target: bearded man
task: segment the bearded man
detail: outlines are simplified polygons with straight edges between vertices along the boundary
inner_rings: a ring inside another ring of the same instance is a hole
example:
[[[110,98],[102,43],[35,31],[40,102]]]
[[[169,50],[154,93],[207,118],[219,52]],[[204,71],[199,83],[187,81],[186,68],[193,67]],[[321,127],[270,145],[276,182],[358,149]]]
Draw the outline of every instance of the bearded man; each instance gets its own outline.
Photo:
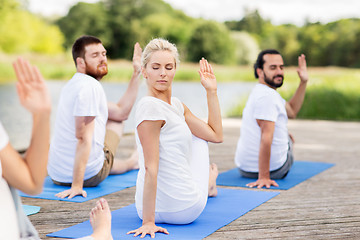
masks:
[[[297,72],[300,79],[300,83],[294,95],[289,102],[285,101],[276,90],[283,85],[284,77],[284,64],[283,59],[278,51],[271,49],[267,49],[259,53],[257,60],[254,66],[255,77],[259,79],[258,83],[252,91],[247,102],[243,112],[241,128],[241,134],[237,146],[235,157],[235,163],[239,170],[241,175],[245,177],[257,179],[257,181],[247,184],[248,187],[268,188],[279,185],[272,179],[281,179],[285,177],[290,169],[294,160],[292,150],[292,145],[293,141],[288,132],[287,126],[288,118],[295,118],[303,103],[308,77],[305,55],[301,54],[298,58],[298,67]]]
[[[96,186],[110,174],[120,174],[138,167],[136,150],[128,160],[114,159],[115,153],[122,135],[123,121],[127,119],[135,102],[140,84],[141,60],[142,50],[137,42],[134,47],[133,64],[134,71],[125,94],[121,97],[118,103],[108,103],[104,90],[99,81],[108,73],[106,50],[98,38],[91,36],[82,36],[76,40],[72,47],[72,53],[77,71],[62,89],[58,105],[53,138],[50,145],[48,169],[48,173],[55,184],[71,187],[55,195],[61,198],[71,198],[78,195],[88,196],[82,188]]]

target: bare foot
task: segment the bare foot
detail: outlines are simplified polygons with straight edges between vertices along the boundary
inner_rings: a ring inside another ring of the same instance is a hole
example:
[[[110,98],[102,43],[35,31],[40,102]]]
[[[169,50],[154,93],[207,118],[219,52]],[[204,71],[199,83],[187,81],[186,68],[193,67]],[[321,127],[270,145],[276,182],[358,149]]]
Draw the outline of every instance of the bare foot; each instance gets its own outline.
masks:
[[[216,180],[218,176],[218,169],[216,164],[215,163],[211,163],[209,167],[209,182],[208,195],[209,197],[213,197],[217,196],[217,193]]]
[[[107,202],[104,198],[101,198],[96,204],[94,208],[91,210],[90,215],[90,222],[92,226],[93,230],[93,234],[91,236],[96,240],[111,240],[113,239],[111,233],[111,214],[110,209]]]

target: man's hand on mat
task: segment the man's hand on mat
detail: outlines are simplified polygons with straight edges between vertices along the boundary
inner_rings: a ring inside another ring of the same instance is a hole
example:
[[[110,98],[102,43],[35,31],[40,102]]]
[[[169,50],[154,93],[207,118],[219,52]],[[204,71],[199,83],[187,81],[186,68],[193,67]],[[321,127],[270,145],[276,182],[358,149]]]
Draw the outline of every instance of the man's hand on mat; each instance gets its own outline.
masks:
[[[145,224],[144,224],[139,228],[135,230],[130,231],[126,234],[133,234],[134,232],[134,237],[138,236],[141,234],[140,238],[144,238],[148,233],[151,237],[151,238],[155,238],[155,233],[157,232],[161,232],[167,234],[169,234],[169,232],[164,228],[156,226],[155,223],[150,222]]]
[[[87,195],[86,191],[81,188],[77,188],[71,187],[71,189],[66,190],[62,192],[56,194],[55,196],[60,198],[64,198],[68,197],[68,199],[70,199],[78,195],[82,195],[85,199],[87,196]]]
[[[269,179],[259,179],[255,182],[254,182],[246,184],[246,186],[250,187],[251,188],[255,187],[260,188],[264,187],[265,186],[266,188],[270,188],[270,186],[274,186],[276,187],[280,186],[273,180]]]

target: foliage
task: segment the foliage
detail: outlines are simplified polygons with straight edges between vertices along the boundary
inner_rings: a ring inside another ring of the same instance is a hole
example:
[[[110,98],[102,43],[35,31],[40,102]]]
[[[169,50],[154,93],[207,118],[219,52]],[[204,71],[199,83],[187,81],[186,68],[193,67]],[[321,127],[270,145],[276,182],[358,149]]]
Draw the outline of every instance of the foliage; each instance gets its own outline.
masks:
[[[189,41],[188,48],[188,59],[191,61],[199,61],[202,57],[206,57],[210,61],[217,63],[233,63],[234,57],[234,43],[231,38],[227,29],[222,25],[216,22],[212,21],[202,21],[195,27],[192,35]]]
[[[242,32],[238,31],[234,31],[230,34],[235,44],[235,52],[236,64],[243,65],[248,65],[254,63],[260,50],[257,42],[256,39],[247,32],[243,31]]]
[[[268,20],[263,18],[257,10],[244,9],[245,15],[241,19],[222,23],[191,18],[179,10],[174,9],[162,0],[101,0],[96,3],[89,3],[79,2],[70,9],[67,15],[59,19],[54,23],[59,27],[49,24],[50,20],[33,15],[26,10],[27,0],[0,0],[0,52],[12,53],[35,52],[51,54],[62,52],[63,48],[70,49],[75,39],[85,34],[98,36],[103,42],[108,51],[110,59],[120,58],[131,59],[134,43],[139,42],[143,47],[151,38],[160,37],[168,39],[177,45],[180,51],[182,61],[198,61],[200,57],[204,56],[214,62],[224,64],[234,63],[239,64],[251,64],[257,51],[267,48],[276,48],[282,53],[286,65],[297,65],[297,55],[304,53],[307,57],[309,66],[327,66],[332,65],[348,67],[360,67],[360,19],[344,19],[325,24],[308,22],[302,27],[289,24],[275,26]]]
[[[239,31],[245,31],[253,35],[259,43],[261,49],[270,48],[274,48],[280,51],[284,58],[287,65],[297,65],[297,55],[304,53],[307,57],[309,65],[314,66],[327,66],[332,65],[348,67],[360,67],[360,40],[360,19],[344,19],[325,24],[317,23],[308,23],[301,27],[289,24],[285,24],[277,26],[272,25],[270,21],[264,20],[260,15],[257,10],[251,11],[246,10],[243,18],[237,21],[229,21],[224,23],[232,30]]]
[[[330,40],[327,51],[324,51],[324,55],[330,58],[332,62],[330,64],[339,66],[360,67],[360,57],[359,59],[360,51],[360,44],[359,40],[360,34],[360,19],[344,19],[325,25],[325,30],[330,36]]]
[[[16,9],[18,6],[18,2],[14,0],[0,0],[0,19],[10,11]]]
[[[0,51],[7,53],[16,53],[33,52],[51,54],[56,54],[63,51],[62,44],[63,40],[63,36],[57,26],[47,24],[46,22],[39,18],[20,8],[16,1],[10,0],[0,0],[5,4],[1,5],[0,14],[1,15],[0,20]]]
[[[145,46],[149,40],[159,37],[164,38],[177,45],[177,47],[180,52],[181,59],[186,59],[186,46],[191,36],[192,32],[192,28],[189,28],[185,22],[191,23],[193,21],[190,19],[185,19],[181,21],[166,13],[162,13],[158,14],[152,14],[146,17],[141,21],[134,21],[132,29],[136,32],[137,36],[136,38],[141,45]]]
[[[299,35],[300,39],[301,48],[303,52],[307,57],[307,59],[311,60],[311,65],[315,66],[326,65],[330,65],[331,63],[330,59],[326,56],[325,52],[327,53],[329,49],[328,48],[329,43],[335,40],[333,33],[329,32],[323,32],[323,26],[317,23],[315,24],[310,24],[302,28]]]
[[[239,31],[245,31],[259,36],[263,36],[266,32],[268,25],[272,25],[271,24],[269,20],[264,20],[261,16],[257,10],[252,11],[248,9],[245,9],[245,13],[243,18],[241,20],[237,21],[228,21],[224,23],[230,28],[228,29]]]
[[[111,40],[112,44],[108,48],[110,56],[114,58],[125,58],[130,59],[132,56],[133,46],[138,40],[138,36],[144,37],[142,25],[144,24],[144,19],[150,15],[166,13],[174,18],[178,18],[178,12],[174,11],[169,4],[165,3],[161,0],[103,0],[107,11],[108,19],[108,28],[112,29]],[[150,40],[148,38],[146,42]]]
[[[107,14],[105,10],[104,4],[100,2],[92,4],[81,2],[79,2],[71,8],[66,16],[59,19],[57,23],[63,33],[66,37],[64,44],[65,48],[70,48],[75,40],[79,37],[83,35],[91,35],[99,37],[102,41],[105,46],[110,45],[111,41],[111,29],[108,28],[107,23]]]
[[[298,118],[312,119],[316,116],[316,119],[333,120],[360,120],[360,108],[357,106],[360,106],[360,94],[348,93],[344,92],[337,89],[329,88],[322,86],[320,87],[313,87],[309,88],[307,92],[304,100],[305,104],[299,113]]]
[[[309,24],[300,29],[299,40],[302,49],[307,54],[309,59],[311,59],[311,64],[316,66],[332,65],[354,67],[360,67],[360,60],[359,56],[360,52],[360,45],[359,41],[360,33],[360,19],[345,19],[323,25],[316,23],[318,24]]]
[[[79,3],[72,7],[67,15],[62,18],[57,22],[65,35],[66,39],[65,47],[70,48],[76,38],[85,34],[94,35],[100,38],[103,42],[108,51],[109,57],[131,59],[135,42],[139,42],[143,46],[150,40],[155,37],[162,37],[168,39],[179,46],[182,52],[187,53],[184,50],[191,34],[191,28],[187,27],[191,25],[192,19],[180,11],[175,10],[168,4],[160,0],[105,0],[96,4],[83,3]],[[80,24],[73,24],[75,22]]]
[[[208,22],[200,20],[195,20],[187,16],[182,12],[174,9],[162,0],[106,0],[96,4],[79,3],[71,8],[68,15],[62,18],[57,22],[65,35],[66,39],[65,47],[70,48],[74,40],[78,37],[84,34],[95,35],[102,39],[108,51],[109,57],[131,59],[133,51],[133,46],[135,42],[139,42],[143,46],[153,38],[160,37],[167,39],[177,45],[183,59],[194,61],[198,61],[201,57],[205,56],[212,61],[218,63],[229,63],[233,61],[234,57],[234,46],[230,37],[230,33],[223,24],[214,22]],[[74,26],[74,22],[80,23]]]
[[[261,49],[267,49],[269,48],[276,49],[283,55],[285,64],[288,65],[297,65],[297,58],[301,53],[302,49],[300,48],[300,44],[298,40],[298,33],[299,35],[298,28],[294,25],[280,25],[271,29],[273,30],[266,33],[266,41],[261,41]]]

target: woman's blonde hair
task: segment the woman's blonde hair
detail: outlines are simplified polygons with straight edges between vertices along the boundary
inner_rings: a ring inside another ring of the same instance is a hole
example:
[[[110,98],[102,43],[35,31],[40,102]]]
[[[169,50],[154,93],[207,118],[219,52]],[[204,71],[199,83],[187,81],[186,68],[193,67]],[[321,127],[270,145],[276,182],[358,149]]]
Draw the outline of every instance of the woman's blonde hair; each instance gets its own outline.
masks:
[[[180,63],[178,51],[176,46],[167,40],[160,38],[155,38],[157,39],[152,39],[146,46],[142,54],[141,61],[142,67],[145,68],[151,57],[154,52],[159,51],[169,51],[173,56],[175,60],[175,67]]]

